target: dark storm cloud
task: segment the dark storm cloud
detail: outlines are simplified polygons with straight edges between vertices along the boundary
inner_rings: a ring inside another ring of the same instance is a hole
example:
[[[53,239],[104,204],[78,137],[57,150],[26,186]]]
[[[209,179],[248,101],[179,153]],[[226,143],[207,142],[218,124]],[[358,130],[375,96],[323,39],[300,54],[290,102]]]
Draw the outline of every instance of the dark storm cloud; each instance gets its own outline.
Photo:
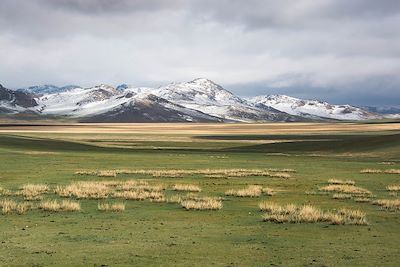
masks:
[[[140,85],[156,86],[165,82],[189,80],[196,77],[207,77],[242,95],[251,95],[267,93],[285,93],[303,97],[324,99],[339,102],[370,102],[391,103],[399,99],[400,43],[400,1],[390,0],[381,1],[371,0],[300,0],[296,1],[240,0],[72,0],[1,0],[0,5],[0,66],[1,82],[12,87],[51,82],[57,84],[71,83],[89,85],[99,82],[115,84],[125,82]]]

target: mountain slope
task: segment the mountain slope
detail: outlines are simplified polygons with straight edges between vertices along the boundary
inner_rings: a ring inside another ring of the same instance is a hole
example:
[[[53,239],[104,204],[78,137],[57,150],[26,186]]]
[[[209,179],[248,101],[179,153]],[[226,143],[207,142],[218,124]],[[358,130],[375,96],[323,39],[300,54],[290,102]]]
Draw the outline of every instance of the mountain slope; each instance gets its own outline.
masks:
[[[106,112],[91,116],[85,117],[80,121],[87,122],[224,122],[221,118],[216,117],[183,107],[175,104],[151,94],[139,94],[141,95],[132,96],[128,101]]]
[[[153,91],[150,93],[166,99],[176,104],[208,114],[228,120],[249,122],[247,121],[295,121],[302,120],[301,118],[292,116],[277,110],[271,109],[260,108],[236,96],[219,85],[207,79],[201,78],[189,82],[179,83],[173,83]]]
[[[4,88],[0,83],[0,114],[3,113],[9,114],[16,113],[27,112],[29,107],[30,108],[37,106],[38,104],[32,95],[28,93],[15,91]]]
[[[380,114],[372,113],[360,108],[348,105],[335,105],[315,100],[305,100],[283,95],[268,95],[264,96],[258,96],[247,99],[254,104],[262,104],[290,114],[305,117],[314,118],[342,120],[357,120],[380,119],[384,118]]]

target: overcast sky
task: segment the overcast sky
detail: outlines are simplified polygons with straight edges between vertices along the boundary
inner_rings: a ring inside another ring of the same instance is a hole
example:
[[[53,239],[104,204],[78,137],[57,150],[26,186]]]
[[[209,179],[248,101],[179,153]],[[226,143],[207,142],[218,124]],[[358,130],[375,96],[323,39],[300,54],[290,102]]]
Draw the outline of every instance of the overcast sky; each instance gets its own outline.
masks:
[[[388,105],[400,104],[400,0],[258,0],[80,0],[0,0],[0,83],[9,88],[16,88],[38,84],[53,84],[57,85],[76,84],[83,86],[90,86],[101,83],[116,85],[124,83],[140,86],[157,86],[174,81],[188,81],[198,77],[208,78],[242,96],[265,94],[287,94],[299,97],[320,99],[338,103]]]

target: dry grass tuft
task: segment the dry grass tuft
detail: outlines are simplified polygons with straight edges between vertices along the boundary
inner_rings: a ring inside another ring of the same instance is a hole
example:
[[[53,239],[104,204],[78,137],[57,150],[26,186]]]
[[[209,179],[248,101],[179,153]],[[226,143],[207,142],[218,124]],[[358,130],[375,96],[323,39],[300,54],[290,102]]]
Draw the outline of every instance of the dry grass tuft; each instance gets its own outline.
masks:
[[[391,200],[387,199],[379,199],[381,200],[377,200],[373,201],[373,204],[376,205],[380,206],[385,209],[392,210],[400,210],[400,199],[395,199]]]
[[[232,189],[225,192],[225,195],[228,196],[248,197],[257,197],[261,196],[263,190],[262,186],[258,185],[249,185],[248,187],[243,189],[235,190]]]
[[[222,201],[218,199],[203,197],[205,198],[201,198],[190,200],[185,200],[181,201],[181,206],[187,210],[220,210],[222,207]]]
[[[292,204],[288,204],[284,206],[281,206],[275,203],[269,202],[261,202],[259,206],[261,210],[266,212],[263,216],[263,220],[272,222],[277,223],[305,223],[328,222],[332,224],[345,224],[364,225],[368,224],[366,220],[365,215],[363,212],[356,210],[340,210],[336,213],[330,212],[325,212],[315,207],[308,205],[299,206]]]
[[[345,180],[333,179],[329,179],[328,182],[329,184],[338,185],[355,185],[355,181],[351,180]]]
[[[121,212],[125,210],[125,204],[123,203],[98,203],[98,210],[101,211],[106,211]]]
[[[126,200],[142,200],[149,199],[153,201],[160,202],[164,202],[165,200],[164,194],[160,192],[156,191],[132,190],[134,191],[129,191],[115,192],[113,193],[113,197],[118,198],[122,198]]]
[[[22,202],[17,202],[13,200],[8,199],[4,199],[0,201],[0,208],[2,208],[2,213],[5,214],[17,213],[18,214],[23,214],[32,207],[30,203]]]
[[[175,191],[179,191],[196,192],[201,192],[201,188],[197,185],[191,184],[175,184],[172,189]]]
[[[12,190],[5,189],[1,187],[0,188],[0,196],[11,196],[15,194],[11,191]]]
[[[61,200],[63,201],[59,202],[56,200],[44,200],[46,201],[41,201],[38,207],[43,210],[46,211],[58,212],[61,211],[80,211],[81,207],[79,202],[67,200]]]
[[[385,170],[377,169],[364,169],[360,171],[360,173],[367,174],[375,174],[379,173],[390,174],[400,174],[400,169],[389,169]]]
[[[264,187],[263,189],[262,187],[262,193],[268,196],[272,196],[276,194],[276,191],[273,189],[268,187]]]
[[[389,174],[400,174],[400,169],[387,169],[389,170],[385,170],[384,173]]]
[[[369,190],[359,187],[357,187],[353,185],[342,185],[332,184],[327,186],[321,187],[318,189],[321,191],[330,192],[334,192],[350,194],[372,194]]]
[[[362,203],[366,203],[371,202],[371,199],[369,198],[354,198],[354,201],[357,202]]]
[[[337,194],[333,194],[332,198],[335,199],[350,199],[353,197],[351,196],[353,195],[349,194],[335,193]]]
[[[383,171],[379,169],[364,169],[360,170],[360,173],[365,174],[371,174],[382,173]]]
[[[388,165],[394,165],[395,163],[396,162],[392,162],[384,161],[385,162],[381,162],[377,164]]]
[[[79,181],[81,182],[75,182],[68,185],[64,187],[58,186],[56,189],[56,193],[62,197],[75,197],[79,199],[85,199],[83,198],[92,199],[100,199],[107,198],[110,194],[111,190],[107,185],[102,182],[97,182],[83,181],[85,182]]]
[[[49,191],[49,186],[45,184],[26,184],[21,187],[20,195],[21,194],[24,198],[24,200],[30,200],[28,201],[35,200],[39,200],[43,197],[41,195]]]
[[[173,195],[171,196],[167,199],[168,204],[169,203],[181,203],[183,201],[183,197],[182,197],[179,195]]]
[[[387,190],[392,192],[396,192],[400,191],[400,185],[398,184],[391,184],[393,185],[388,185],[386,188]]]

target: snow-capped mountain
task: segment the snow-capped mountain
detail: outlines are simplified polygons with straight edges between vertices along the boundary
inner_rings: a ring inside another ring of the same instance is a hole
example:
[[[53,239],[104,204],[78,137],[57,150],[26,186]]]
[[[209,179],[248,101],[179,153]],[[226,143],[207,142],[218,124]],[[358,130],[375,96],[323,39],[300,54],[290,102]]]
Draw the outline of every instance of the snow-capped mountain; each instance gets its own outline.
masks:
[[[23,92],[15,91],[4,88],[0,83],[0,114],[7,114],[20,113],[29,112],[29,109],[34,107],[38,105],[36,101],[33,96],[27,93]]]
[[[378,113],[382,114],[385,118],[400,118],[400,106],[398,105],[396,106],[385,106],[375,107],[367,106],[361,107],[364,109],[371,112]]]
[[[153,94],[176,104],[208,114],[228,120],[237,121],[285,121],[300,120],[300,119],[273,109],[267,110],[262,108],[258,108],[245,100],[236,96],[219,85],[207,79],[199,78],[189,82],[179,83],[173,83],[150,92]]]
[[[34,94],[39,95],[47,94],[58,93],[70,90],[76,88],[80,88],[80,86],[74,85],[69,85],[61,87],[58,87],[54,85],[48,84],[44,85],[41,85],[33,86],[22,88],[17,89],[16,91],[21,91],[26,93],[30,93]]]
[[[379,119],[383,119],[382,115],[376,113],[372,113],[360,108],[348,105],[335,105],[320,101],[314,100],[305,100],[283,95],[268,95],[264,96],[259,96],[248,98],[248,101],[255,104],[268,106],[289,114],[294,115],[311,118],[331,119],[340,120],[356,120]]]
[[[312,100],[304,100],[282,95],[259,96],[246,99],[238,97],[221,86],[207,79],[200,78],[189,82],[173,83],[158,88],[136,87],[124,84],[114,87],[103,84],[88,88],[84,88],[77,86],[60,87],[52,86],[39,86],[29,87],[30,89],[13,91],[0,86],[0,113],[14,114],[19,113],[34,113],[40,115],[59,117],[67,117],[86,122],[221,122],[309,121],[316,120],[354,120],[377,119],[384,118],[380,114],[368,111],[362,108],[346,105],[332,105],[328,103]]]

